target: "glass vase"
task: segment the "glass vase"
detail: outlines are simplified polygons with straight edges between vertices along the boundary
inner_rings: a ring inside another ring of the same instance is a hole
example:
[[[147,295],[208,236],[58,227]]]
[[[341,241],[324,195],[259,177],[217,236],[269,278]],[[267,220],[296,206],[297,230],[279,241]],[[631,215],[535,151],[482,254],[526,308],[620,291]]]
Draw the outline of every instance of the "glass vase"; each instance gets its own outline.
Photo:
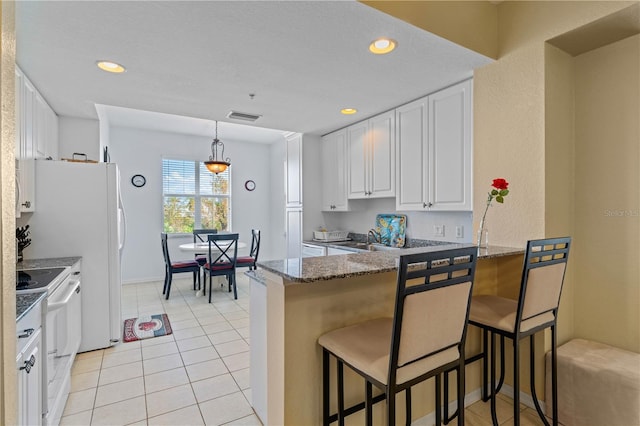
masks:
[[[487,227],[484,222],[485,221],[482,221],[478,229],[477,234],[477,246],[481,248],[485,248],[488,247],[489,242],[488,241],[488,231]]]

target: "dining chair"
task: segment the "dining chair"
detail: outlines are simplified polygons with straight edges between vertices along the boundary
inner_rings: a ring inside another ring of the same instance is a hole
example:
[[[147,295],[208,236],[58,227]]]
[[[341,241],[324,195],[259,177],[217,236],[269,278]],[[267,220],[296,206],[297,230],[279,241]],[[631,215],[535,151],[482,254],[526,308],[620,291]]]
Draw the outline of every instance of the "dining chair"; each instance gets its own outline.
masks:
[[[234,299],[237,299],[237,292],[235,275],[239,234],[235,233],[225,233],[223,234],[208,234],[208,241],[209,245],[208,252],[208,260],[203,267],[205,273],[209,275],[209,303],[211,302],[212,280],[212,276],[224,276],[228,279],[229,293],[233,287]]]
[[[520,424],[519,354],[520,350],[520,340],[529,337],[531,395],[537,412],[544,424],[549,425],[541,408],[535,391],[535,334],[548,328],[551,332],[551,368],[552,396],[551,400],[547,396],[546,401],[551,401],[552,409],[553,424],[558,425],[557,382],[557,345],[556,324],[559,305],[571,242],[571,237],[528,240],[525,255],[518,300],[489,295],[476,296],[472,298],[469,320],[471,325],[481,328],[483,333],[483,348],[481,354],[472,358],[483,359],[483,373],[482,400],[491,400],[491,412],[493,424],[498,425],[496,410],[496,395],[500,390],[504,382],[505,337],[511,339],[513,344],[513,401],[514,413],[513,422],[516,426]],[[495,335],[500,335],[500,347],[501,367],[500,378],[496,386],[496,366]],[[490,362],[490,378],[488,382],[487,362]],[[489,382],[492,388],[490,394],[487,389]]]
[[[318,341],[323,350],[323,424],[327,425],[336,420],[342,425],[346,416],[365,408],[366,425],[372,425],[372,404],[386,399],[386,420],[388,425],[396,425],[395,402],[397,393],[405,390],[406,424],[411,424],[411,386],[435,376],[436,398],[436,424],[441,424],[441,373],[453,369],[457,370],[458,386],[457,395],[459,424],[464,424],[464,397],[465,393],[464,350],[467,322],[478,252],[476,246],[436,252],[421,253],[400,256],[398,271],[394,318],[378,318],[328,332],[320,337]],[[344,363],[365,379],[365,401],[348,408],[344,408]],[[330,414],[330,355],[337,359],[337,414]],[[384,391],[381,395],[373,397],[372,386]]]
[[[258,257],[260,248],[260,243],[261,235],[260,230],[256,229],[252,229],[252,238],[251,247],[250,251],[249,256],[242,256],[237,258],[237,267],[247,267],[251,270],[256,269],[256,262],[258,261]]]
[[[196,277],[197,275],[198,287],[200,287],[200,266],[196,260],[187,260],[172,262],[170,258],[166,233],[161,233],[161,238],[163,253],[165,264],[165,275],[163,293],[168,301],[170,292],[173,274],[178,273],[193,272],[193,284],[195,289]]]
[[[200,243],[206,243],[207,241],[206,235],[212,234],[216,234],[218,232],[217,229],[195,229],[192,231],[193,235],[193,244]],[[195,259],[202,268],[207,261],[207,253],[203,251],[203,253],[195,253]],[[205,278],[203,270],[203,281]],[[194,290],[196,290],[195,285],[194,286]],[[198,286],[198,290],[201,288]]]

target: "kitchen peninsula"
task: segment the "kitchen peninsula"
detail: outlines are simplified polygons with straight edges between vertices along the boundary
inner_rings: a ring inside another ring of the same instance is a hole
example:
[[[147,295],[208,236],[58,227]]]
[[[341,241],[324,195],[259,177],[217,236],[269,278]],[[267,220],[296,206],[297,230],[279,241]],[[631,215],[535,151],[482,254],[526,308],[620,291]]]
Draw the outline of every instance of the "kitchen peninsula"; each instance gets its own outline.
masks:
[[[264,424],[301,425],[322,425],[321,407],[322,403],[322,356],[317,341],[319,336],[331,330],[378,317],[392,317],[397,281],[397,263],[400,255],[450,249],[470,245],[453,244],[388,251],[366,252],[334,256],[290,259],[258,262],[259,269],[246,273],[251,279],[251,354],[251,373],[252,405]],[[524,249],[504,247],[480,248],[473,294],[492,294],[515,298],[518,294]],[[434,410],[433,380],[412,387],[413,420],[422,418]],[[345,407],[362,401],[364,390],[363,382],[345,368]],[[466,394],[474,392],[474,400],[479,398],[481,370],[478,362],[467,367]],[[468,356],[480,351],[479,332],[470,327],[466,349]],[[398,397],[399,419],[403,418],[404,396],[401,392]],[[374,406],[374,418],[381,420],[382,404]],[[364,420],[361,412],[352,416],[358,425]],[[334,412],[335,384],[332,384],[332,412]],[[538,389],[542,389],[542,378],[537,378]],[[456,391],[451,385],[452,397]],[[543,362],[542,352],[538,358]]]

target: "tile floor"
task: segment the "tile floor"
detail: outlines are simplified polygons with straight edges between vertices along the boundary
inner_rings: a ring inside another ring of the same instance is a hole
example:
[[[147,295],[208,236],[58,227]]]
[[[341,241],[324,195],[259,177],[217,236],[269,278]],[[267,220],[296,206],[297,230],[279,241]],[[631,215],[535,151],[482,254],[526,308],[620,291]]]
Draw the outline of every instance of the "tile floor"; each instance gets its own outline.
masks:
[[[61,421],[61,425],[226,425],[262,425],[250,406],[251,396],[249,369],[249,281],[243,273],[238,273],[238,299],[234,300],[232,294],[219,288],[213,291],[212,304],[208,304],[208,297],[195,297],[190,278],[174,278],[170,300],[165,300],[162,295],[162,282],[127,285],[123,288],[123,319],[137,317],[143,314],[167,313],[174,331],[171,335],[116,345],[112,348],[78,354],[72,370],[71,391]],[[477,402],[466,409],[466,424],[472,426],[491,426],[489,404]],[[512,424],[512,400],[501,396],[498,402],[498,416],[503,426]],[[542,425],[535,411],[522,406],[521,425]]]

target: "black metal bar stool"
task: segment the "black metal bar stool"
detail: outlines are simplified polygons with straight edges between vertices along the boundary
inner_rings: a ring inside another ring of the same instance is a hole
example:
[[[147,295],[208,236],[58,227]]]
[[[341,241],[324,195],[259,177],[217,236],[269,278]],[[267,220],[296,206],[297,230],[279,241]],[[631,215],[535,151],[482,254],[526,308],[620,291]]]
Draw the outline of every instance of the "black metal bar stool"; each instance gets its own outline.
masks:
[[[504,382],[504,338],[512,339],[514,353],[513,362],[514,375],[513,384],[514,426],[518,426],[520,422],[519,414],[520,392],[519,366],[520,340],[530,337],[530,364],[531,392],[536,410],[545,425],[549,424],[540,406],[535,389],[535,334],[547,328],[551,329],[552,390],[553,424],[557,426],[557,368],[556,349],[557,345],[556,326],[558,309],[571,242],[571,237],[530,240],[526,249],[518,301],[496,296],[476,296],[472,298],[469,320],[470,324],[482,329],[483,339],[483,352],[470,360],[483,359],[483,376],[482,397],[484,401],[491,400],[491,409],[493,425],[499,424],[496,414],[496,396]],[[500,336],[500,348],[501,370],[499,382],[496,387],[496,370],[495,339],[496,335]],[[487,381],[487,363],[490,353],[490,379]],[[492,385],[491,391],[487,391],[487,382]]]
[[[440,425],[440,373],[449,370],[457,370],[458,390],[459,424],[464,424],[464,347],[477,255],[477,247],[465,248],[400,256],[399,263],[394,317],[376,319],[331,331],[321,336],[317,342],[323,347],[323,425],[336,421],[342,426],[346,416],[365,408],[367,425],[372,425],[372,404],[386,399],[386,416],[388,425],[395,425],[395,395],[404,390],[406,397],[406,425],[411,424],[411,387],[431,377],[436,377],[436,422]],[[345,364],[365,379],[365,401],[348,408],[344,407],[343,369]],[[337,358],[338,388],[338,413],[330,414],[330,387],[329,382],[330,356]],[[373,397],[372,386],[383,390],[383,394]]]

